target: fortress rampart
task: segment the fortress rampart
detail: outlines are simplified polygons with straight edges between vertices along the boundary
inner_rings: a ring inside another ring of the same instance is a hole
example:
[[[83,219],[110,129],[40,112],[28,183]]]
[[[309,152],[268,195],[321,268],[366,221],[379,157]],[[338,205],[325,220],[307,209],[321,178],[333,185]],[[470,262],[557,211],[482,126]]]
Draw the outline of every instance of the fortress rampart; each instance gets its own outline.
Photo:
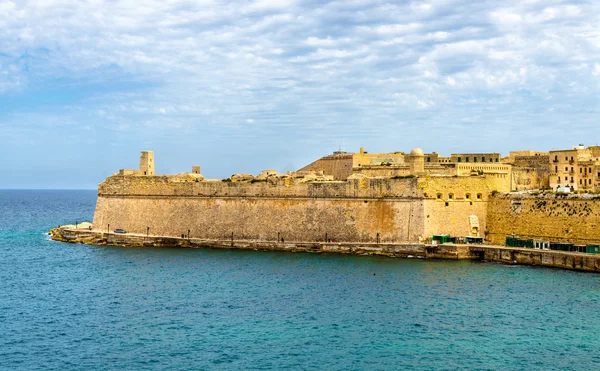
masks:
[[[586,194],[576,194],[572,195],[560,194],[542,194],[538,195],[518,194],[501,194],[491,198],[488,204],[488,225],[487,238],[491,243],[504,244],[506,236],[514,234],[521,237],[547,241],[567,242],[582,245],[600,242],[600,195]]]
[[[150,233],[155,235],[176,236],[189,235],[199,238],[224,239],[233,236],[237,239],[262,240],[324,241],[329,240],[360,242],[416,242],[436,232],[463,236],[472,232],[468,217],[475,215],[479,221],[478,229],[484,230],[489,194],[497,188],[497,178],[484,176],[452,177],[370,178],[359,176],[343,181],[305,182],[302,178],[286,177],[269,177],[264,180],[247,182],[195,181],[179,176],[116,176],[108,177],[99,187],[98,199],[93,224],[98,229],[121,228],[133,233]]]
[[[279,174],[273,170],[267,170],[255,177],[248,174],[239,174],[223,180],[206,180],[196,165],[191,172],[174,175],[154,175],[154,157],[152,151],[143,151],[139,170],[124,170],[99,184],[97,205],[94,218],[94,230],[107,231],[118,228],[137,234],[221,240],[232,239],[263,241],[291,241],[365,243],[419,243],[435,234],[449,234],[453,236],[478,236],[497,244],[503,244],[507,235],[550,241],[560,241],[582,244],[600,242],[600,196],[590,195],[541,194],[537,195],[509,194],[515,175],[510,165],[498,161],[500,155],[493,153],[481,155],[465,154],[453,155],[454,160],[442,159],[435,154],[425,154],[418,147],[409,153],[369,154],[362,149],[358,154],[337,153],[317,161],[295,173]],[[539,169],[547,156],[537,155],[524,158],[514,155],[513,163]]]
[[[200,182],[174,182],[168,177],[142,177],[112,176],[100,185],[94,223],[97,228],[110,225],[114,228],[122,228],[135,233],[146,233],[149,229],[153,234],[172,236],[189,235],[196,237],[220,239],[230,238],[231,234],[237,239],[268,240],[321,241],[327,239],[345,241],[406,241],[417,240],[419,235],[423,233],[423,199],[418,197],[422,192],[417,188],[417,179],[389,180],[378,179],[367,181],[294,183],[292,179],[278,179],[249,183],[204,181]]]

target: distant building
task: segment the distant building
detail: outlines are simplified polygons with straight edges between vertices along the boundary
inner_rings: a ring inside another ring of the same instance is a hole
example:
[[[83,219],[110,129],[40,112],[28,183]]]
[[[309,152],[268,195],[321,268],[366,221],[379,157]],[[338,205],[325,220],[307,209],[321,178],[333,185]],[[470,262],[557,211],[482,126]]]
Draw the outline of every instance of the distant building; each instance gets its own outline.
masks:
[[[561,188],[567,187],[575,191],[596,191],[600,190],[600,147],[596,146],[585,147],[581,144],[566,150],[558,150],[550,151],[550,174],[549,179],[550,187],[555,191]]]

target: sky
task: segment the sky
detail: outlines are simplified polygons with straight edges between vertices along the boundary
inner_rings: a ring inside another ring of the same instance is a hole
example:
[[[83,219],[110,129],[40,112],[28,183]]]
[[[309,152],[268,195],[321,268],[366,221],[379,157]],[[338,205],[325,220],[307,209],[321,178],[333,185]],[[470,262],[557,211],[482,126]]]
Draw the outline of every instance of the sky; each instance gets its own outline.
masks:
[[[0,188],[95,188],[104,178],[123,168],[138,168],[140,150],[154,150],[157,173],[174,174],[191,170],[191,165],[200,165],[206,178],[224,178],[236,173],[258,174],[262,169],[295,170],[338,149],[357,152],[361,146],[370,152],[408,151],[416,147],[446,155],[463,152],[501,152],[524,149],[546,151],[600,143],[600,1],[525,1],[472,0],[406,1],[349,0],[329,1],[302,0],[186,1],[170,0],[0,1]]]

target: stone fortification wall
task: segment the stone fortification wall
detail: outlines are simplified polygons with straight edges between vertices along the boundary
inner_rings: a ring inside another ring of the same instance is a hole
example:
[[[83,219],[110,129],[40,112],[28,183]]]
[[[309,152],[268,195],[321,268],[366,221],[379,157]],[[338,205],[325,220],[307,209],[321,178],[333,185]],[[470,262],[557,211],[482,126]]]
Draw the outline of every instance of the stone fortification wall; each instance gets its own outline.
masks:
[[[540,189],[549,187],[550,164],[549,155],[538,155],[536,156],[514,156],[512,184],[511,189],[515,190],[530,189]]]
[[[504,180],[493,176],[384,178],[370,178],[355,174],[346,181],[305,182],[302,178],[286,176],[274,176],[261,181],[234,182],[212,181],[195,181],[177,176],[112,176],[99,185],[99,194],[94,221],[95,229],[121,228],[134,233],[146,233],[149,227],[151,235],[180,236],[190,230],[193,237],[217,239],[228,238],[233,232],[234,238],[245,239],[270,240],[281,238],[298,241],[322,241],[326,238],[347,242],[415,242],[434,234],[469,235],[472,229],[468,218],[474,215],[478,217],[480,232],[486,229],[487,203],[490,194],[503,185]]]
[[[417,197],[422,193],[418,190],[417,179],[356,179],[345,182],[328,182],[298,183],[288,178],[270,179],[264,182],[246,183],[202,182],[171,182],[169,177],[134,177],[112,176],[99,186],[99,195],[94,220],[94,228],[121,228],[134,233],[146,233],[148,227],[153,235],[179,236],[190,232],[192,237],[220,239],[229,238],[233,232],[235,239],[275,240],[279,238],[296,241],[322,241],[326,238],[341,241],[368,242],[385,241],[418,241],[418,237],[423,234],[423,199]]]
[[[345,181],[303,182],[303,178],[279,177],[272,177],[261,181],[243,182],[201,181],[188,181],[177,176],[134,177],[130,176],[112,176],[99,185],[99,195],[157,196],[244,197],[300,197],[323,198],[335,197],[350,198],[354,197],[363,198],[414,198],[422,195],[416,178],[400,179],[385,179],[369,178],[353,179]]]
[[[600,243],[600,195],[559,195],[553,194],[531,195],[514,195],[500,194],[491,198],[488,206],[487,227],[487,239],[496,244],[504,244],[507,235],[516,235],[522,238],[529,238],[547,241],[558,241],[579,244]]]
[[[504,178],[500,179],[493,176],[478,176],[458,177],[429,177],[426,182],[421,183],[420,187],[428,197],[424,204],[424,232],[426,237],[430,237],[435,234],[448,234],[461,237],[470,235],[471,229],[468,217],[475,215],[479,222],[479,236],[482,237],[486,226],[488,200],[491,194],[504,185]]]
[[[227,239],[233,235],[234,239],[274,241],[283,238],[287,241],[325,241],[325,238],[345,242],[376,242],[378,232],[380,241],[417,241],[423,227],[421,200],[387,200],[338,199],[264,198],[224,198],[218,197],[202,198],[167,196],[145,197],[125,196],[118,197],[99,196],[94,221],[95,228],[121,228],[134,233],[146,233],[148,227],[150,234],[172,236],[189,235],[194,238]]]
[[[344,180],[352,174],[353,160],[353,154],[346,154],[342,155],[332,155],[323,157],[298,170],[298,172],[319,171],[324,171],[324,174],[333,176],[335,180]]]

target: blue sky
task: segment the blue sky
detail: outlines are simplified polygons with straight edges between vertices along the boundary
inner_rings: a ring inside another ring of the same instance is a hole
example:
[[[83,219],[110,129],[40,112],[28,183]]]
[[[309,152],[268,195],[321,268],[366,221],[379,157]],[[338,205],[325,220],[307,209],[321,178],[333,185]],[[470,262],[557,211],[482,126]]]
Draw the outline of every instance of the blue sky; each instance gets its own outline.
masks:
[[[600,142],[600,4],[596,1],[452,1],[290,0],[226,1],[122,1],[0,0],[0,188],[94,188],[107,176],[121,168],[137,168],[140,150],[154,149],[158,173],[179,173],[199,164],[205,177],[222,178],[235,173],[259,173],[261,169],[293,170],[335,150],[357,151],[362,145],[370,152],[407,151],[416,146],[445,155],[458,152],[495,151],[504,154],[517,149],[548,150]]]

